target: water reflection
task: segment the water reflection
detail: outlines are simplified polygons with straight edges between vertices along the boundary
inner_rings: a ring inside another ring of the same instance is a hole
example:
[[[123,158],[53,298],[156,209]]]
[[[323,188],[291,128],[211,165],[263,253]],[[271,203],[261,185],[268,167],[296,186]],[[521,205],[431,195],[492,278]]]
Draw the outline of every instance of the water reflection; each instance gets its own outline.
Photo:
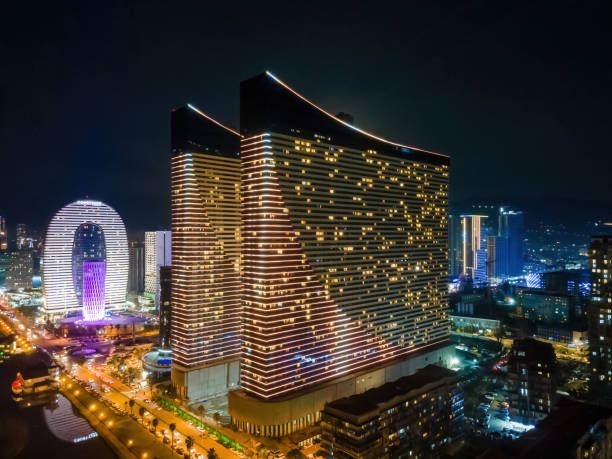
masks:
[[[46,424],[53,435],[57,438],[68,442],[77,443],[86,439],[96,437],[92,435],[95,431],[84,418],[79,415],[71,403],[63,395],[59,394],[56,399],[56,404],[43,408],[43,413]]]

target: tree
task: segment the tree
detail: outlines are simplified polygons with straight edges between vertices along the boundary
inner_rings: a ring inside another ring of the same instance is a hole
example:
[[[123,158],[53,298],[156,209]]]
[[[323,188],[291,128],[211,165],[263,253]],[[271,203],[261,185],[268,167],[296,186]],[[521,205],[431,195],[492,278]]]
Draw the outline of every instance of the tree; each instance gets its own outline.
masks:
[[[174,432],[176,428],[176,425],[173,423],[172,422],[169,426],[169,428],[171,432],[172,436],[172,441],[171,448],[173,451],[174,436]]]
[[[191,456],[191,448],[192,448],[194,444],[194,440],[192,437],[188,436],[185,440],[185,444],[190,458]]]
[[[217,412],[216,411],[213,415],[213,418],[216,423],[219,423],[220,418],[220,414]]]
[[[146,411],[144,407],[140,407],[139,412],[139,414],[141,418],[141,421],[144,425],[144,417],[145,411]]]
[[[136,402],[132,399],[129,400],[130,414],[133,414],[133,407],[135,403]]]
[[[127,370],[127,376],[130,384],[136,379],[138,378],[139,372],[137,368],[133,367],[129,367]]]
[[[155,418],[152,420],[152,424],[154,428],[154,433],[156,433],[156,430],[159,422],[158,418]]]
[[[147,377],[147,383],[150,389],[150,398],[153,399],[153,388],[155,381],[153,374],[148,374]]]
[[[200,404],[197,409],[200,415],[200,419],[202,426],[203,424],[203,418],[205,413],[205,409],[203,404]],[[202,434],[203,436],[203,433]]]
[[[219,459],[219,457],[215,451],[214,448],[211,448],[208,452],[208,459]]]
[[[498,327],[494,330],[494,334],[497,339],[498,343],[502,344],[501,343],[501,340],[504,338],[505,334],[505,328],[503,322],[500,321],[500,323]]]

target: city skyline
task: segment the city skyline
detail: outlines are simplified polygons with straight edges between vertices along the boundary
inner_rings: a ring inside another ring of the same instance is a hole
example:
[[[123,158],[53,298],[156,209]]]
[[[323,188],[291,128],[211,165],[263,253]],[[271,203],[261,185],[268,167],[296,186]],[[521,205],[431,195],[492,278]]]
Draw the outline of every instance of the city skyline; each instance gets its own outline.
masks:
[[[69,11],[57,8],[26,13],[21,5],[5,5],[6,17],[28,17],[33,26],[27,37],[14,30],[20,21],[12,21],[5,26],[7,71],[0,78],[6,90],[0,112],[0,130],[6,152],[21,152],[4,159],[8,170],[19,170],[22,156],[42,166],[28,171],[30,181],[16,175],[7,177],[5,185],[25,202],[36,204],[36,216],[16,202],[1,203],[0,214],[7,217],[10,227],[21,222],[41,228],[62,203],[84,195],[116,205],[130,232],[169,228],[170,213],[167,122],[170,110],[189,102],[237,129],[238,81],[268,69],[308,94],[317,94],[314,102],[335,112],[351,113],[357,126],[388,138],[405,139],[414,146],[451,155],[455,173],[451,183],[451,204],[488,199],[526,209],[523,203],[533,197],[555,198],[558,209],[568,203],[579,212],[588,206],[610,208],[610,184],[599,164],[607,156],[606,114],[595,101],[610,98],[609,68],[598,60],[597,45],[604,33],[603,16],[595,7],[573,11],[569,4],[555,5],[555,17],[549,17],[545,5],[530,5],[527,14],[520,5],[460,6],[426,6],[379,9],[366,14],[358,8],[348,12],[332,5],[325,6],[326,20],[320,23],[308,12],[293,30],[288,23],[282,27],[285,44],[275,47],[277,35],[264,25],[295,14],[287,6],[269,16],[247,8],[244,15],[231,16],[236,25],[221,46],[209,46],[225,35],[220,25],[200,29],[195,22],[202,7],[166,9],[158,6],[115,7],[116,20],[106,27],[111,13],[94,14],[88,5]],[[316,55],[324,71],[294,67],[294,46],[304,55]],[[252,15],[261,22],[257,44],[247,39],[254,29],[242,19]],[[144,24],[138,35],[132,36],[130,22],[137,14]],[[214,7],[206,15],[229,20],[225,7]],[[584,174],[575,174],[569,165],[578,152]],[[172,70],[181,62],[190,62],[191,71],[177,76]],[[124,43],[138,57],[133,66],[124,56]],[[54,36],[41,54],[34,45],[47,36]],[[49,183],[48,176],[67,174],[61,186]],[[66,71],[34,72],[52,63]],[[66,138],[57,134],[63,126],[72,126],[72,135]],[[184,35],[169,33],[172,24],[181,24]],[[208,54],[217,64],[211,70],[201,55]],[[378,62],[390,62],[389,71],[380,73]],[[334,44],[327,47],[327,29],[332,33]],[[87,16],[89,27],[75,25]],[[524,48],[523,42],[533,43],[531,53]],[[151,35],[159,36],[152,43],[143,38]],[[141,202],[156,202],[156,206],[141,206]],[[571,37],[564,25],[571,22]]]
[[[608,148],[612,70],[606,50],[609,13],[598,4],[572,1],[498,4],[486,2],[252,4],[124,2],[0,6],[0,48],[5,66],[0,74],[0,132],[4,191],[0,200],[0,386],[0,401],[11,441],[0,442],[0,452],[17,457],[161,458],[388,459],[408,457],[612,457],[612,186]]]

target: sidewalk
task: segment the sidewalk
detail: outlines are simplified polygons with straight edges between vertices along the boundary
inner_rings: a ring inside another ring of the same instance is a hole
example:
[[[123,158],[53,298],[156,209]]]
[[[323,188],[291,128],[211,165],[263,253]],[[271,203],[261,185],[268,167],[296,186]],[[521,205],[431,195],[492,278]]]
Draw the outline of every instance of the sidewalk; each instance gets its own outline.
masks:
[[[158,442],[152,434],[145,430],[135,421],[128,416],[119,416],[115,414],[105,405],[91,395],[79,384],[70,379],[71,383],[64,383],[61,389],[62,393],[80,412],[120,458],[130,459],[143,458],[171,458],[173,453],[162,443]],[[73,385],[69,389],[68,384]]]
[[[169,412],[163,409],[158,409],[157,406],[151,403],[147,403],[131,395],[132,389],[113,378],[114,383],[110,393],[102,394],[104,398],[106,398],[124,408],[125,402],[129,402],[130,399],[134,399],[135,403],[132,411],[137,414],[140,407],[144,407],[152,416],[157,417],[159,421],[158,430],[169,429],[169,425],[173,422],[176,426],[175,437],[179,434],[185,437],[190,436],[194,439],[195,447],[205,454],[206,454],[212,447],[221,459],[237,459],[239,456],[232,450],[225,447],[221,444],[208,437],[202,438],[202,434],[199,430],[189,423]],[[100,380],[97,375],[87,368],[81,366],[77,369],[81,375],[79,377],[84,380],[92,378],[98,381]]]

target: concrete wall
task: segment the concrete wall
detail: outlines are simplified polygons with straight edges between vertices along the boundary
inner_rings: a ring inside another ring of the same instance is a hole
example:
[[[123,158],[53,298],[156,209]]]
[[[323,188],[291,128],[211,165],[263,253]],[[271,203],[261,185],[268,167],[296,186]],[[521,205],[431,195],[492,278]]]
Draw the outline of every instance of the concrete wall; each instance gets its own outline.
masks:
[[[239,360],[232,360],[213,365],[195,369],[188,369],[176,366],[172,366],[172,383],[177,389],[177,393],[183,398],[187,397],[191,401],[197,401],[224,394],[231,390],[236,389],[239,385],[240,379]]]

